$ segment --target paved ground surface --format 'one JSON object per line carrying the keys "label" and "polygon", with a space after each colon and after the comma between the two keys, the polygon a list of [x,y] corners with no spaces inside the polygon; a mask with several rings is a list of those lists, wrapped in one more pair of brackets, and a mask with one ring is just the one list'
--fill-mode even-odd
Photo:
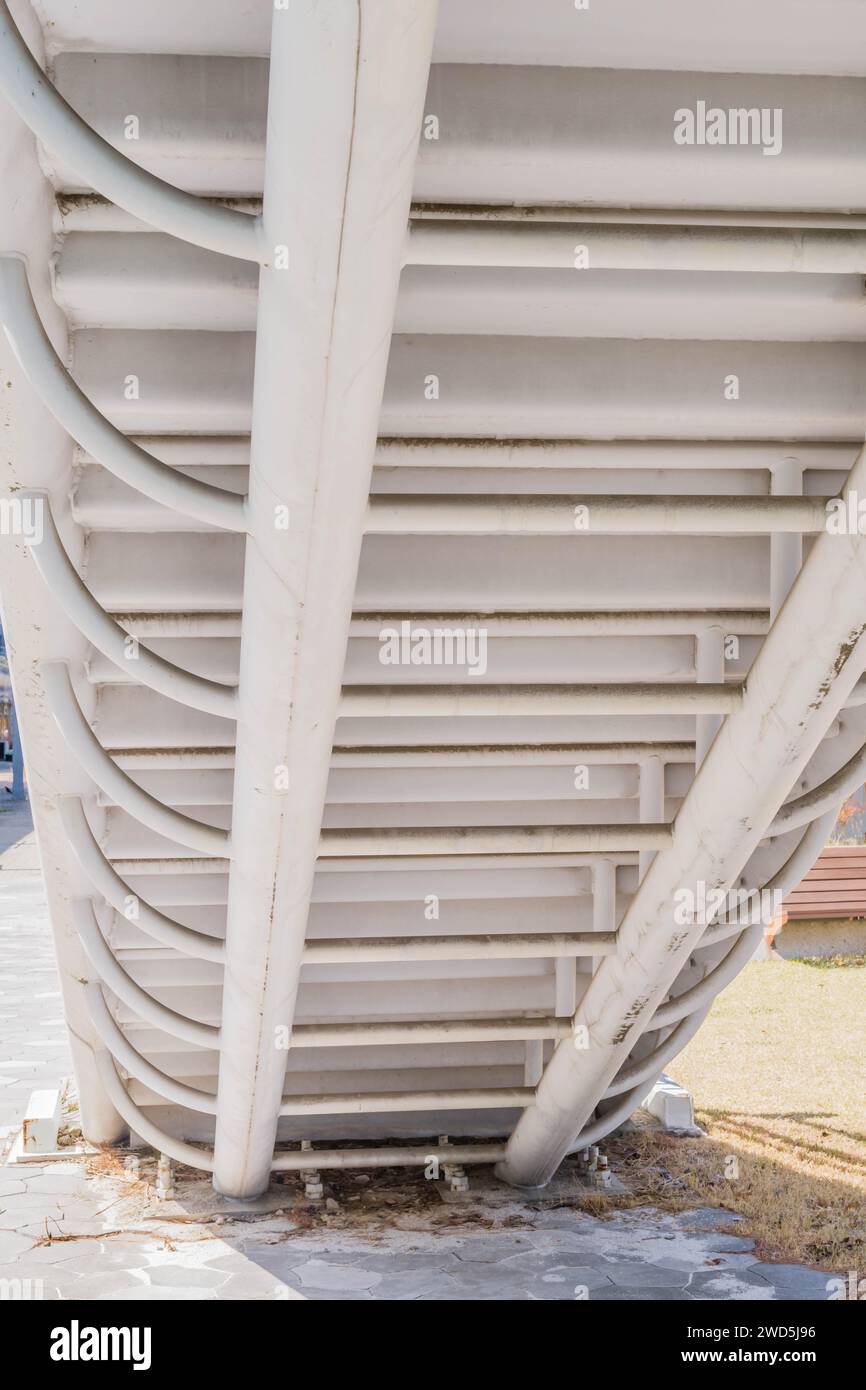
{"label": "paved ground surface", "polygon": [[[522,1203],[479,1193],[467,1202],[445,1203],[431,1184],[387,1174],[341,1174],[325,1203],[307,1204],[291,1180],[255,1204],[228,1204],[215,1196],[206,1181],[179,1178],[173,1200],[157,1200],[155,1162],[115,1153],[68,1161],[0,1167],[0,1297],[103,1300],[216,1299],[287,1300],[819,1300],[828,1298],[828,1274],[799,1267],[761,1263],[729,1213],[706,1209],[674,1215],[634,1208],[601,1220],[567,1203]],[[16,1126],[32,1088],[58,1086],[70,1067],[41,880],[26,810],[0,809],[0,1151]]]}
{"label": "paved ground surface", "polygon": [[38,857],[28,806],[13,802],[0,785],[0,909],[0,1154],[9,1135],[18,1126],[31,1090],[55,1085],[72,1071]]}

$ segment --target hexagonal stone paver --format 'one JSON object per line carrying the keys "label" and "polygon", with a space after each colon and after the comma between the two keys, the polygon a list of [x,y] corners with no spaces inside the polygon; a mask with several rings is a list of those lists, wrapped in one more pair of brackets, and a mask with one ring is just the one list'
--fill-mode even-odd
{"label": "hexagonal stone paver", "polygon": [[36,1238],[0,1228],[0,1263],[4,1264],[19,1259],[23,1254],[31,1249],[35,1242]]}
{"label": "hexagonal stone paver", "polygon": [[750,1268],[752,1273],[761,1277],[777,1289],[779,1298],[813,1299],[817,1297],[828,1299],[832,1288],[828,1289],[828,1284],[839,1276],[829,1272],[816,1271],[807,1267],[785,1264],[762,1263],[755,1261]]}
{"label": "hexagonal stone paver", "polygon": [[625,1288],[612,1285],[590,1292],[589,1302],[600,1301],[616,1301],[620,1302],[641,1301],[690,1301],[690,1294],[685,1289],[660,1286],[637,1288]]}
{"label": "hexagonal stone paver", "polygon": [[639,1288],[684,1287],[689,1277],[686,1271],[664,1267],[654,1263],[628,1263],[612,1262],[598,1268],[618,1287],[635,1289]]}
{"label": "hexagonal stone paver", "polygon": [[509,1258],[506,1262],[507,1268],[516,1268],[543,1280],[552,1275],[561,1274],[562,1279],[594,1288],[611,1282],[610,1278],[599,1266],[586,1264],[581,1253],[564,1251],[544,1254],[534,1252]]}
{"label": "hexagonal stone paver", "polygon": [[151,1268],[146,1271],[147,1280],[152,1287],[163,1287],[177,1288],[186,1287],[217,1288],[226,1283],[228,1276],[224,1271],[213,1271],[206,1268],[170,1264]]}
{"label": "hexagonal stone paver", "polygon": [[458,1241],[453,1247],[453,1253],[460,1261],[482,1263],[494,1263],[500,1260],[532,1250],[532,1244],[526,1236],[492,1233],[487,1237],[479,1237]]}
{"label": "hexagonal stone paver", "polygon": [[692,1297],[704,1301],[709,1299],[720,1300],[758,1300],[767,1301],[775,1299],[778,1295],[773,1286],[749,1270],[724,1271],[718,1270],[711,1272],[699,1272],[691,1278],[687,1287]]}
{"label": "hexagonal stone paver", "polygon": [[318,1260],[313,1260],[305,1264],[293,1265],[293,1272],[301,1281],[305,1288],[338,1292],[368,1291],[382,1282],[382,1276],[374,1271],[359,1267]]}

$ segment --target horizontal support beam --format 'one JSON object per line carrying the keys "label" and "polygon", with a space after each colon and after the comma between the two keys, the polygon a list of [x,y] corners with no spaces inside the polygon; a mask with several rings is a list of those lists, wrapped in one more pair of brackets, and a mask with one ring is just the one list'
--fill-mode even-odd
{"label": "horizontal support beam", "polygon": [[448,217],[411,219],[404,264],[451,267],[465,266],[538,269],[591,270],[687,271],[852,274],[866,274],[866,233],[864,229],[655,225],[616,225],[610,221],[542,221],[543,209],[533,221],[506,220],[514,211],[504,209],[501,221]]}
{"label": "horizontal support beam", "polygon": [[856,457],[859,445],[856,437],[818,442],[812,439],[768,438],[715,439],[702,437],[665,438],[654,435],[648,438],[619,437],[616,433],[611,438],[545,437],[515,434],[507,438],[461,436],[445,437],[384,435],[379,438],[375,454],[374,491],[390,480],[392,469],[529,471],[602,470],[614,476],[618,471],[637,470],[709,471],[723,473],[734,471],[759,471],[769,473],[793,453],[806,470],[847,472]]}
{"label": "horizontal support beam", "polygon": [[520,826],[358,829],[322,830],[318,859],[397,856],[534,854],[543,855],[573,852],[612,852],[630,850],[657,850],[667,846],[671,839],[671,826],[656,824],[624,824],[601,826]]}
{"label": "horizontal support beam", "polygon": [[280,1108],[280,1116],[302,1116],[404,1113],[431,1111],[505,1109],[522,1108],[532,1103],[535,1093],[533,1088],[515,1087],[433,1092],[394,1092],[308,1096],[298,1096],[284,1100]]}
{"label": "horizontal support beam", "polygon": [[616,950],[615,932],[586,932],[569,934],[522,934],[389,937],[377,938],[307,939],[303,958],[304,964],[355,964],[385,961],[462,960],[591,957],[614,954]]}
{"label": "horizontal support beam", "polygon": [[482,684],[416,686],[344,686],[338,714],[343,718],[501,716],[613,715],[627,713],[674,714],[728,713],[740,707],[743,689],[735,684],[670,683],[649,684],[531,685]]}
{"label": "horizontal support beam", "polygon": [[570,1021],[557,1018],[505,1018],[458,1020],[446,1018],[440,1021],[347,1023],[343,1024],[294,1024],[291,1037],[293,1047],[324,1047],[470,1043],[496,1041],[544,1040],[568,1036],[571,1031]]}
{"label": "horizontal support beam", "polygon": [[816,534],[827,528],[827,498],[798,496],[724,496],[542,495],[486,495],[464,496],[414,495],[382,495],[371,496],[365,530],[372,535],[463,535],[492,536],[548,535],[565,536],[640,534],[675,534],[738,535],[791,533]]}
{"label": "horizontal support beam", "polygon": [[[764,636],[769,625],[769,611],[741,609],[725,610],[678,610],[606,612],[545,611],[529,612],[508,611],[488,612],[354,612],[351,622],[349,637],[378,637],[383,626],[397,626],[405,620],[423,626],[484,627],[489,637],[659,636],[694,635],[707,627],[723,627],[725,632],[745,636]],[[148,613],[112,612],[111,617],[129,632],[142,637],[240,637],[241,613]]]}

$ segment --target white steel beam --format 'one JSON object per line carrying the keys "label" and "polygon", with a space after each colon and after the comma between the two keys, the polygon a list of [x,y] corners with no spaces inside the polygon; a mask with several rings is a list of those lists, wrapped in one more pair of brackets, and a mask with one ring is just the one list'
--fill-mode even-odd
{"label": "white steel beam", "polygon": [[[697,903],[701,890],[729,890],[860,676],[866,659],[863,595],[866,578],[866,536],[824,533],[816,542],[750,672],[743,704],[729,715],[708,753],[676,820],[671,846],[656,857],[619,928],[619,954],[602,962],[574,1016],[575,1030],[586,1028],[589,1048],[578,1049],[567,1042],[558,1046],[539,1085],[536,1101],[524,1114],[511,1137],[500,1175],[515,1185],[537,1186],[549,1181],[705,930],[698,914],[686,928],[674,920],[675,893],[687,889]],[[866,490],[866,449],[862,450],[850,476],[845,495],[862,496]]]}
{"label": "white steel beam", "polygon": [[545,495],[530,496],[486,495],[448,497],[417,495],[395,496],[381,494],[370,499],[366,528],[369,535],[572,535],[578,540],[583,534],[785,534],[818,533],[826,527],[826,497],[773,496],[690,497],[682,496],[583,495],[579,496]]}
{"label": "white steel beam", "polygon": [[577,248],[584,249],[586,268],[596,270],[751,272],[828,274],[863,274],[866,269],[866,234],[861,230],[774,228],[733,228],[667,225],[612,225],[608,223],[441,219],[412,219],[404,258],[407,265],[455,267],[459,266],[575,270]]}
{"label": "white steel beam", "polygon": [[338,707],[341,718],[419,717],[506,716],[644,713],[715,713],[733,710],[741,703],[742,691],[738,684],[652,683],[567,685],[549,684],[532,686],[496,684],[484,685],[344,686]]}
{"label": "white steel beam", "polygon": [[285,246],[289,268],[265,267],[261,276],[253,418],[238,725],[214,1186],[235,1197],[255,1196],[268,1184],[287,1054],[276,1047],[276,1028],[292,1024],[357,571],[436,14],[436,0],[296,0],[273,18],[263,224],[266,246]]}

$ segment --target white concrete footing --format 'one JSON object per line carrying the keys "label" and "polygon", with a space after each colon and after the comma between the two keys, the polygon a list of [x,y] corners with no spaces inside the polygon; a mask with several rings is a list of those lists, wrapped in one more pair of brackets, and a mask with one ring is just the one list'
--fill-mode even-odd
{"label": "white concrete footing", "polygon": [[689,1131],[696,1133],[703,1133],[695,1123],[693,1098],[691,1094],[666,1074],[662,1074],[649,1093],[641,1107],[658,1120],[666,1130]]}

